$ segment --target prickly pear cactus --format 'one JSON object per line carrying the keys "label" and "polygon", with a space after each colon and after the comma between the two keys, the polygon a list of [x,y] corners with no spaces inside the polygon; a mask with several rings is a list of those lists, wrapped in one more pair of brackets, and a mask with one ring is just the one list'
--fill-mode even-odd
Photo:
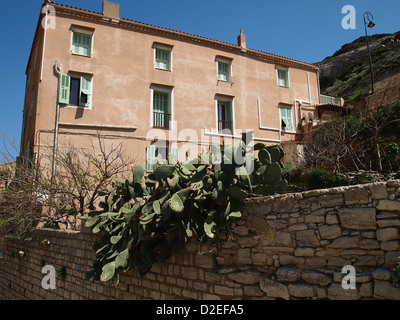
{"label": "prickly pear cactus", "polygon": [[219,231],[230,226],[229,220],[241,217],[241,208],[244,200],[251,194],[267,195],[286,190],[287,181],[282,179],[282,171],[283,165],[280,161],[284,154],[280,146],[268,147],[262,144],[256,144],[253,149],[258,151],[258,158],[254,156],[253,150],[249,145],[249,136],[244,134],[241,143],[228,146],[213,145],[210,152],[205,152],[192,162],[175,163],[169,160],[160,160],[153,173],[145,176],[143,167],[138,166],[132,170],[133,181],[116,179],[114,190],[104,196],[104,201],[100,203],[100,210],[90,212],[81,219],[86,220],[85,226],[92,228],[93,233],[103,233],[101,239],[94,247],[96,255],[92,271],[87,274],[88,278],[104,281],[114,279],[118,282],[119,274],[132,268],[138,268],[141,275],[145,275],[157,259],[167,259],[173,254],[180,252],[188,238],[195,237],[201,242],[209,241],[214,244],[218,241]]}

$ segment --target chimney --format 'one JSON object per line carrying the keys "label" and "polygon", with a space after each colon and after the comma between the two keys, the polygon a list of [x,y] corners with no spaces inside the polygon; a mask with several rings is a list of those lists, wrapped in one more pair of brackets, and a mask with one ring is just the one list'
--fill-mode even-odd
{"label": "chimney", "polygon": [[241,29],[240,32],[240,34],[237,39],[238,43],[238,47],[239,45],[240,47],[245,49],[246,47],[246,37],[243,33],[243,29]]}
{"label": "chimney", "polygon": [[102,11],[104,16],[115,19],[119,19],[119,4],[108,1],[103,1],[103,9]]}

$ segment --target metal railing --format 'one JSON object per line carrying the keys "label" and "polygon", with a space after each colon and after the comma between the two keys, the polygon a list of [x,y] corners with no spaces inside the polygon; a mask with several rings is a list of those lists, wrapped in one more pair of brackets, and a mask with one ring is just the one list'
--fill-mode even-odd
{"label": "metal railing", "polygon": [[160,128],[169,128],[169,124],[171,119],[171,114],[162,112],[153,112],[153,127]]}
{"label": "metal railing", "polygon": [[342,106],[342,99],[340,98],[324,95],[321,94],[320,97],[320,103],[323,104],[328,104],[338,106]]}
{"label": "metal railing", "polygon": [[218,132],[222,132],[224,130],[230,130],[231,133],[232,131],[232,126],[233,122],[231,121],[222,120],[218,120]]}

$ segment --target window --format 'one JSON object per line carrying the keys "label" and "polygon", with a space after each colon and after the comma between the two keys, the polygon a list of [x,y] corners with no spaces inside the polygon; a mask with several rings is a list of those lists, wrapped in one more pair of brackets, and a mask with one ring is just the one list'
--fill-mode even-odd
{"label": "window", "polygon": [[72,40],[71,53],[79,55],[86,56],[90,57],[92,53],[92,39],[93,33],[88,31],[73,31],[72,36]]}
{"label": "window", "polygon": [[225,58],[227,59],[218,57],[216,58],[217,66],[217,78],[219,81],[232,82],[232,71],[231,69],[232,65],[232,61],[227,58]]}
{"label": "window", "polygon": [[[175,163],[180,160],[179,159],[179,149],[175,147],[170,147],[171,151],[169,153],[169,148],[166,146],[162,146],[150,145],[146,147],[146,171],[149,172],[153,172],[154,170],[154,166],[157,162],[157,157],[161,158],[165,160],[167,159],[167,156],[173,156],[173,162]],[[172,160],[170,157],[170,162],[171,164]]]}
{"label": "window", "polygon": [[65,74],[61,74],[59,82],[59,103],[75,106],[89,107],[91,106],[92,78],[88,76],[70,75]]}
{"label": "window", "polygon": [[171,51],[167,49],[156,48],[155,51],[155,68],[158,69],[166,70],[170,70]]}
{"label": "window", "polygon": [[233,132],[233,125],[232,106],[232,102],[230,101],[224,101],[218,100],[217,103],[218,125],[218,131],[219,133],[223,133],[232,134]]}
{"label": "window", "polygon": [[281,128],[283,130],[293,131],[294,130],[292,116],[292,108],[290,107],[284,107],[280,106],[279,108],[280,110]]}
{"label": "window", "polygon": [[160,86],[152,86],[152,96],[151,125],[156,128],[167,128],[167,129],[171,128],[172,117],[172,113],[173,107],[172,108],[173,100],[172,98],[173,94],[173,90],[174,89]]}
{"label": "window", "polygon": [[219,60],[218,65],[218,80],[223,81],[229,81],[230,77],[230,73],[229,71],[230,67],[228,63],[220,62]]}
{"label": "window", "polygon": [[288,69],[284,68],[277,68],[278,85],[284,87],[289,87],[289,74]]}

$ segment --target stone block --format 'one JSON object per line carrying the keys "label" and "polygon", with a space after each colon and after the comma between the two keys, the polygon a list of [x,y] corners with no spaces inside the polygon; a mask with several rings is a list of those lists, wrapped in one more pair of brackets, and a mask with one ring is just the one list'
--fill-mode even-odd
{"label": "stone block", "polygon": [[339,216],[341,225],[344,228],[356,230],[361,230],[376,229],[376,210],[373,208],[360,208],[357,207],[353,208],[340,208],[338,211]]}
{"label": "stone block", "polygon": [[288,246],[292,245],[291,233],[290,235],[290,233],[278,231],[275,236],[275,241],[276,243],[281,245]]}
{"label": "stone block", "polygon": [[251,256],[251,252],[249,248],[241,248],[243,249],[239,249],[237,253],[237,264],[251,264],[252,262]]}
{"label": "stone block", "polygon": [[289,265],[303,265],[305,261],[305,259],[301,257],[297,257],[290,255],[284,255],[280,257],[279,260],[280,265],[284,265],[282,266]]}
{"label": "stone block", "polygon": [[328,239],[330,240],[335,239],[341,236],[342,232],[341,228],[337,225],[323,225],[318,228],[320,235],[322,239]]}
{"label": "stone block", "polygon": [[243,287],[244,291],[244,295],[251,297],[260,297],[265,295],[265,293],[260,289],[258,285],[252,285],[250,286],[245,286]]}
{"label": "stone block", "polygon": [[277,298],[281,298],[287,300],[289,300],[290,296],[289,295],[289,291],[287,286],[280,283],[276,281],[263,277],[264,278],[260,278],[260,289],[264,292],[265,292],[268,297]]}
{"label": "stone block", "polygon": [[249,285],[251,284],[255,284],[259,282],[260,275],[258,272],[252,271],[242,271],[244,272],[241,272],[229,273],[227,277],[236,282]]}
{"label": "stone block", "polygon": [[229,287],[217,285],[215,285],[214,288],[214,290],[217,295],[230,296],[234,296],[234,289]]}
{"label": "stone block", "polygon": [[361,284],[359,294],[363,297],[369,298],[372,297],[373,293],[373,286],[372,282],[365,282],[367,283],[362,283],[362,286]]}
{"label": "stone block", "polygon": [[343,236],[332,241],[332,243],[327,246],[330,248],[338,248],[342,249],[347,248],[357,248],[359,243],[359,239],[357,237]]}
{"label": "stone block", "polygon": [[319,272],[313,271],[306,271],[302,273],[302,279],[306,282],[310,284],[315,284],[321,286],[326,286],[332,283],[333,282],[332,278],[325,274]]}
{"label": "stone block", "polygon": [[343,195],[340,193],[336,193],[338,194],[327,194],[320,196],[319,196],[317,201],[320,205],[320,206],[324,208],[325,207],[332,208],[330,207],[340,206],[344,205]]}
{"label": "stone block", "polygon": [[386,251],[394,251],[399,249],[399,241],[394,240],[396,241],[391,241],[381,242],[381,248]]}
{"label": "stone block", "polygon": [[378,249],[380,246],[378,241],[373,239],[364,239],[359,242],[359,247],[362,249]]}
{"label": "stone block", "polygon": [[316,247],[320,245],[320,243],[314,230],[310,229],[311,230],[304,230],[296,232],[296,234],[297,246],[302,247]]}
{"label": "stone block", "polygon": [[218,296],[213,294],[205,293],[202,296],[202,300],[220,300],[222,299]]}
{"label": "stone block", "polygon": [[276,274],[278,281],[283,282],[296,282],[300,279],[301,275],[301,270],[297,268],[284,267],[280,267],[276,272]]}
{"label": "stone block", "polygon": [[344,194],[345,202],[346,205],[352,205],[367,204],[370,202],[368,188],[366,187],[357,187],[355,188],[351,188],[347,190]]}
{"label": "stone block", "polygon": [[195,266],[201,268],[213,268],[215,264],[215,258],[213,254],[212,254],[206,253],[208,254],[197,254],[195,257]]}
{"label": "stone block", "polygon": [[374,284],[374,298],[382,299],[395,300],[400,300],[400,290],[399,288],[395,288],[387,281],[376,280]]}
{"label": "stone block", "polygon": [[400,225],[400,219],[395,220],[391,219],[385,219],[381,220],[378,220],[377,223],[380,228],[393,227],[399,227]]}
{"label": "stone block", "polygon": [[383,241],[398,240],[399,238],[398,229],[396,228],[385,228],[381,229],[378,229],[377,232],[376,231],[378,241]]}
{"label": "stone block", "polygon": [[328,299],[333,300],[359,300],[362,296],[358,293],[357,289],[344,289],[341,284],[337,283],[332,283],[329,287],[327,291]]}
{"label": "stone block", "polygon": [[313,257],[314,255],[314,249],[312,248],[299,248],[299,247],[295,249],[295,256],[302,257]]}
{"label": "stone block", "polygon": [[391,200],[386,199],[382,200],[379,200],[379,202],[377,206],[377,209],[383,211],[400,211],[400,201],[398,200]]}
{"label": "stone block", "polygon": [[372,273],[373,278],[377,280],[385,280],[387,281],[390,275],[390,271],[386,269],[382,268],[377,268],[379,269],[375,269]]}
{"label": "stone block", "polygon": [[369,188],[371,193],[372,199],[387,199],[388,195],[386,188],[386,183],[382,183],[378,182],[379,183],[374,183],[369,185]]}
{"label": "stone block", "polygon": [[266,263],[267,255],[266,253],[253,253],[251,256],[253,264],[256,265],[264,265]]}
{"label": "stone block", "polygon": [[289,284],[288,286],[289,294],[297,298],[311,298],[315,295],[314,294],[313,286],[304,284]]}

